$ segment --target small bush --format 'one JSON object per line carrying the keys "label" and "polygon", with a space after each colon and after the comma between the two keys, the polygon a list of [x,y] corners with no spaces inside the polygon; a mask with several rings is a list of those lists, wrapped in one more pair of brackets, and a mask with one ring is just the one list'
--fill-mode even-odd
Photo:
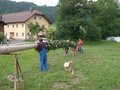
{"label": "small bush", "polygon": [[0,34],[0,41],[1,43],[4,39],[5,38],[3,33],[1,31]]}

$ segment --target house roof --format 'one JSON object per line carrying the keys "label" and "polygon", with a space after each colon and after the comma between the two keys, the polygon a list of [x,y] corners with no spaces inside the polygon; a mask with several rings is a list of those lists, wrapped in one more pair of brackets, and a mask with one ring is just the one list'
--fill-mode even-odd
{"label": "house roof", "polygon": [[6,24],[4,21],[3,23],[2,16],[1,14],[0,16],[0,23],[4,24],[5,26]]}
{"label": "house roof", "polygon": [[20,23],[25,22],[30,18],[35,15],[40,15],[44,17],[49,23],[51,23],[48,19],[44,14],[39,12],[35,10],[31,11],[27,11],[15,13],[7,14],[2,15],[2,19],[5,23],[9,24],[7,23],[19,23],[22,22]]}

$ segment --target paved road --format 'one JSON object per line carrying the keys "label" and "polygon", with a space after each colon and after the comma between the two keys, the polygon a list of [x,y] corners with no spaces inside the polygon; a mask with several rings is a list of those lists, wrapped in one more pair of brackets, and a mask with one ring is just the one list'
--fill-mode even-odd
{"label": "paved road", "polygon": [[5,46],[8,45],[6,46],[11,45],[21,45],[30,44],[34,44],[36,42],[29,42],[22,40],[9,40],[9,43],[7,44],[0,44],[0,46]]}
{"label": "paved road", "polygon": [[34,42],[27,42],[23,40],[10,40],[9,43],[10,41],[9,45],[15,45],[28,44],[34,44]]}

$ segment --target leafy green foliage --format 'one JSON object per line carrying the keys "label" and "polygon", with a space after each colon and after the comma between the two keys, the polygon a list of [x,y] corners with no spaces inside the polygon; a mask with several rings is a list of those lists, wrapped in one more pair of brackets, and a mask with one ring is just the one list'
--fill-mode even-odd
{"label": "leafy green foliage", "polygon": [[119,36],[120,34],[120,28],[119,30],[120,26],[120,13],[119,0],[97,0],[96,5],[99,11],[96,15],[97,19],[96,18],[96,23],[98,24],[101,29],[102,33],[102,38],[104,38],[104,39],[109,36]]}
{"label": "leafy green foliage", "polygon": [[55,50],[56,49],[68,47],[68,46],[71,47],[75,46],[77,44],[74,42],[72,42],[68,45],[66,41],[67,40],[48,40],[48,50]]}
{"label": "leafy green foliage", "polygon": [[45,29],[45,27],[44,26],[40,26],[38,23],[32,24],[34,23],[30,23],[29,22],[28,27],[31,33],[31,37],[32,37],[36,35],[37,37],[38,38],[39,38],[38,33],[41,32],[42,32],[44,36],[44,33],[43,33]]}
{"label": "leafy green foliage", "polygon": [[52,25],[51,25],[47,31],[46,36],[48,38],[52,40],[56,39],[56,25],[54,24]]}
{"label": "leafy green foliage", "polygon": [[1,43],[4,39],[5,38],[3,33],[1,31],[0,34],[0,41]]}
{"label": "leafy green foliage", "polygon": [[101,39],[101,32],[100,28],[96,26],[97,25],[93,23],[89,23],[91,24],[89,25],[87,30],[88,30],[86,35],[86,39],[92,41],[100,41]]}
{"label": "leafy green foliage", "polygon": [[[98,0],[91,2],[91,0],[60,0],[58,7],[59,12],[57,22],[57,33],[58,38],[69,38],[69,37],[73,39],[84,38],[86,36],[87,38],[85,39],[94,40],[101,40],[101,36],[104,39],[109,36],[119,36],[120,34],[120,29],[119,31],[120,25],[120,13],[119,0]],[[78,27],[82,26],[85,29],[86,33],[80,33],[82,32],[81,28]]]}
{"label": "leafy green foliage", "polygon": [[57,25],[58,27],[58,31],[59,37],[69,38],[76,39],[80,38],[85,39],[86,34],[87,32],[85,31],[88,31],[86,27],[88,27],[91,25],[87,25],[91,22],[92,18],[92,13],[90,12],[91,10],[89,9],[92,9],[93,5],[86,0],[75,0],[77,1],[71,0],[61,0],[59,3],[59,13]]}

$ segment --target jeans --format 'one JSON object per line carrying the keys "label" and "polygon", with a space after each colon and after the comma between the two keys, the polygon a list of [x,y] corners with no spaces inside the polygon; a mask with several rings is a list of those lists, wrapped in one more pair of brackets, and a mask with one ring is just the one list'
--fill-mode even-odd
{"label": "jeans", "polygon": [[81,46],[80,48],[79,46],[78,51],[83,54],[83,50]]}
{"label": "jeans", "polygon": [[44,48],[39,52],[40,60],[40,71],[43,72],[43,66],[45,69],[45,71],[48,71],[48,67],[47,58],[47,53],[46,48]]}

